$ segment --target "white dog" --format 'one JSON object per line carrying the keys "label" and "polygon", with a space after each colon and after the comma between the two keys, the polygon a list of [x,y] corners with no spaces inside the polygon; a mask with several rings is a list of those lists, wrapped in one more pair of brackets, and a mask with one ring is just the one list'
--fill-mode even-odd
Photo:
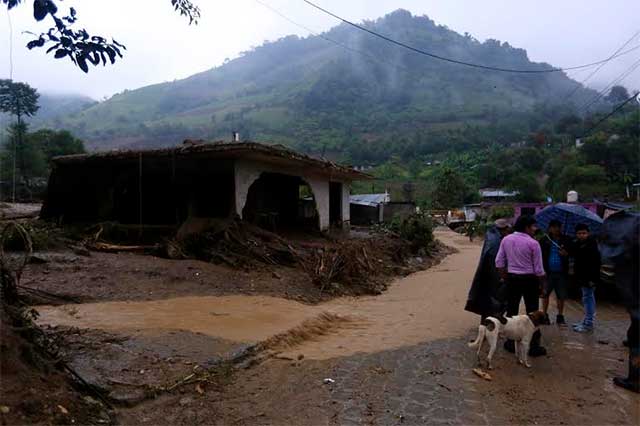
{"label": "white dog", "polygon": [[488,341],[490,347],[487,359],[488,361],[488,368],[492,370],[492,358],[496,350],[498,339],[501,336],[515,341],[515,352],[519,363],[523,364],[527,367],[531,367],[528,361],[528,354],[532,336],[544,319],[544,313],[541,311],[537,311],[524,315],[520,315],[506,318],[506,323],[504,324],[498,319],[494,317],[487,317],[479,327],[477,339],[467,345],[472,348],[477,348],[478,363],[480,363],[480,353],[484,339]]}

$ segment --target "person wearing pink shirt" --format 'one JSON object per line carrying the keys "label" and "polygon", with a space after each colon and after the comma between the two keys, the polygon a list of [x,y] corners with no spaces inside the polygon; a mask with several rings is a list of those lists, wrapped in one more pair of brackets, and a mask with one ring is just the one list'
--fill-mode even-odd
{"label": "person wearing pink shirt", "polygon": [[[504,238],[501,242],[495,262],[496,267],[507,284],[507,316],[514,316],[519,314],[520,301],[524,298],[526,313],[537,311],[539,307],[539,299],[545,278],[541,248],[539,244],[533,237],[538,229],[535,219],[531,216],[523,215],[518,218],[514,226],[514,233]],[[534,333],[529,352],[529,356],[540,356],[546,354],[546,350],[540,344],[541,334],[539,330]],[[505,349],[512,352],[516,349],[513,341],[509,340],[505,344]]]}

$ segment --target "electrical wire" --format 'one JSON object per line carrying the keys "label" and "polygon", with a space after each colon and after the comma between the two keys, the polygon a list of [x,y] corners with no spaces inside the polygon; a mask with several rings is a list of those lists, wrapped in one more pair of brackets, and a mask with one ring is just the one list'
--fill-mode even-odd
{"label": "electrical wire", "polygon": [[583,87],[585,83],[589,80],[601,69],[607,64],[623,49],[640,34],[640,30],[639,30],[610,56],[607,61],[601,64],[594,70],[584,79],[574,87],[569,94],[564,97],[564,102],[568,101],[578,90],[579,88]]}
{"label": "electrical wire", "polygon": [[331,38],[321,33],[319,33],[306,26],[295,21],[287,16],[277,9],[267,4],[260,0],[253,0],[256,2],[287,21],[292,24],[310,33],[311,35],[316,36],[334,44],[347,50],[364,56],[375,62],[382,63],[408,72],[411,71],[408,67],[395,63],[354,48],[348,45]]}
{"label": "electrical wire", "polygon": [[9,9],[7,9],[7,15],[9,34],[9,79],[13,81],[13,30],[12,21]]}
{"label": "electrical wire", "polygon": [[628,103],[637,98],[640,92],[636,92],[617,107],[611,112],[601,119],[596,123],[590,127],[587,131],[585,131],[581,137],[582,138],[586,137],[595,129],[601,124],[620,110]]}
{"label": "electrical wire", "polygon": [[615,79],[601,90],[598,94],[588,100],[579,108],[580,111],[585,112],[593,105],[604,97],[612,87],[620,83],[625,79],[639,67],[640,67],[640,59],[635,62]]}
{"label": "electrical wire", "polygon": [[582,65],[562,68],[555,68],[540,70],[529,70],[495,67],[458,60],[438,55],[396,40],[376,32],[356,23],[350,21],[335,14],[308,0],[302,0],[302,1],[328,15],[344,23],[388,42],[404,48],[413,52],[443,61],[475,68],[502,72],[506,72],[526,74],[533,74],[544,73],[561,72],[580,69],[595,66],[607,62],[614,58],[608,58],[604,60]]}

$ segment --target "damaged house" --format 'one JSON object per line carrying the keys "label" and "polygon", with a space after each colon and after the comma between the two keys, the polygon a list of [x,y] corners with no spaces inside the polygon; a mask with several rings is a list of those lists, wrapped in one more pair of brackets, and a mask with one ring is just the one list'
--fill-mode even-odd
{"label": "damaged house", "polygon": [[57,220],[64,223],[113,221],[125,224],[166,225],[179,226],[188,219],[238,216],[248,221],[273,229],[296,227],[313,228],[324,231],[332,227],[348,227],[350,222],[349,194],[352,180],[371,179],[368,175],[344,166],[306,156],[279,145],[268,145],[250,142],[216,142],[186,141],[182,146],[155,150],[117,151],[57,157],[53,160],[47,195],[41,213],[41,218]]}

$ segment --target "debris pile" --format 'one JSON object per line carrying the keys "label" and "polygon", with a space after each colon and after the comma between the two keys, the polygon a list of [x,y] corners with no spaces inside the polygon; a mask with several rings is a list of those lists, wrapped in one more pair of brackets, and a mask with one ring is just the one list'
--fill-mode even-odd
{"label": "debris pile", "polygon": [[[394,232],[374,233],[365,238],[347,238],[331,239],[324,237],[302,241],[290,242],[278,235],[238,219],[212,221],[208,228],[185,237],[182,241],[170,240],[165,245],[164,254],[171,258],[183,258],[190,257],[246,270],[264,267],[291,267],[303,269],[318,289],[325,293],[358,295],[365,294],[378,294],[386,289],[390,277],[409,273],[429,266],[433,258],[445,253],[444,247],[439,243],[431,242],[428,246],[416,247],[415,241],[404,238]],[[416,257],[416,251],[423,256]],[[415,258],[420,261],[411,263]]]}
{"label": "debris pile", "polygon": [[223,263],[235,268],[248,269],[262,264],[273,265],[292,266],[297,263],[299,256],[294,248],[282,238],[275,234],[237,219],[225,219],[212,222],[210,228],[202,232],[195,233],[185,238],[183,242],[172,241],[168,242],[166,252],[171,257],[191,256],[201,260],[217,263]]}
{"label": "debris pile", "polygon": [[[5,424],[44,423],[68,424],[72,423],[87,424],[99,422],[108,423],[113,422],[106,406],[89,396],[83,396],[71,386],[83,386],[82,379],[75,376],[66,364],[57,359],[58,342],[52,339],[35,324],[37,313],[26,304],[18,292],[19,282],[24,268],[30,260],[33,244],[30,234],[23,226],[14,222],[9,222],[0,233],[0,343],[0,370],[2,374],[0,421]],[[23,244],[19,253],[5,253],[5,249],[9,242],[14,244],[20,240]]]}

